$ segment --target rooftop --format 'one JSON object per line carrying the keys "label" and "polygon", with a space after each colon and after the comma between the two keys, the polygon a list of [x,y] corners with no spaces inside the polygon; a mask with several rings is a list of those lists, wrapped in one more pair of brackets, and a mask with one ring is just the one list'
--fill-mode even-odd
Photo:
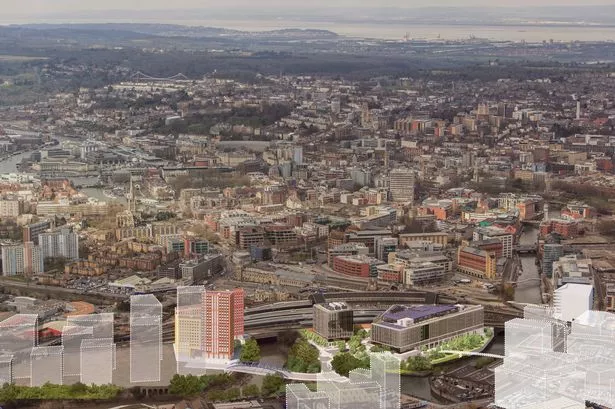
{"label": "rooftop", "polygon": [[390,308],[383,314],[382,318],[387,321],[396,321],[404,319],[411,319],[416,322],[425,320],[435,316],[457,311],[460,307],[456,305],[429,305],[407,306],[395,305]]}

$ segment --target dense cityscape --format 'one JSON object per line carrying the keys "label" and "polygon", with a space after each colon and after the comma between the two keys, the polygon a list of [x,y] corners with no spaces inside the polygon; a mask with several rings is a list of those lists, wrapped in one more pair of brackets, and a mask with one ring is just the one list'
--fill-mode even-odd
{"label": "dense cityscape", "polygon": [[407,34],[396,41],[342,37],[323,30],[293,30],[259,33],[149,25],[0,26],[0,384],[0,405],[4,408],[316,409],[529,408],[615,407],[613,324],[615,301],[615,71],[612,42],[502,42],[472,37],[461,40],[414,40]]}

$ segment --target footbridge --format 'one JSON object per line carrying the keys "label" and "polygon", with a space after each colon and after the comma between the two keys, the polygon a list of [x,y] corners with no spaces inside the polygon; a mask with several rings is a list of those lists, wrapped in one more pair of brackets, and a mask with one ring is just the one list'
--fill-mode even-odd
{"label": "footbridge", "polygon": [[[317,382],[318,373],[301,373],[288,371],[287,369],[268,365],[261,363],[234,363],[227,366],[225,370],[228,372],[232,372],[256,375],[279,375],[284,378],[290,380],[306,382]],[[333,378],[328,378],[328,379],[339,382],[347,381],[347,378],[341,376]]]}
{"label": "footbridge", "polygon": [[484,353],[481,352],[463,351],[441,350],[437,352],[439,352],[447,354],[451,354],[460,356],[465,356],[486,357],[498,359],[504,359],[505,357],[500,355]]}

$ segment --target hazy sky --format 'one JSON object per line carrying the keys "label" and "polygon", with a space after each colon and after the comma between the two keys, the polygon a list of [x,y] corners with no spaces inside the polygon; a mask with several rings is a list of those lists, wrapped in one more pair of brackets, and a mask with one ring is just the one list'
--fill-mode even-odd
{"label": "hazy sky", "polygon": [[218,8],[243,7],[255,8],[268,7],[275,7],[288,8],[293,6],[310,7],[336,6],[347,7],[412,7],[435,6],[520,6],[587,5],[613,5],[615,0],[591,0],[587,1],[577,0],[421,0],[311,0],[307,2],[302,0],[151,0],[0,0],[0,7],[2,13],[13,14],[36,13],[36,14],[86,10],[135,9],[162,9],[201,8],[214,7]]}

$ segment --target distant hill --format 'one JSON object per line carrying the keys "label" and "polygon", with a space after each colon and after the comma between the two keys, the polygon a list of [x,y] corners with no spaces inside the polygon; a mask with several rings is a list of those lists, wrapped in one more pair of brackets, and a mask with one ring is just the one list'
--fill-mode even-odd
{"label": "distant hill", "polygon": [[315,39],[334,39],[339,37],[336,33],[326,30],[304,29],[284,29],[269,31],[255,31],[253,32],[211,27],[205,27],[187,26],[171,24],[139,24],[117,23],[89,24],[78,23],[80,24],[31,24],[15,26],[10,27],[19,27],[34,30],[53,30],[67,32],[73,31],[82,33],[87,32],[104,32],[106,36],[120,32],[126,37],[129,33],[133,33],[152,36],[167,37],[188,37],[197,38],[202,37],[206,38],[219,37],[245,37],[276,38]]}

